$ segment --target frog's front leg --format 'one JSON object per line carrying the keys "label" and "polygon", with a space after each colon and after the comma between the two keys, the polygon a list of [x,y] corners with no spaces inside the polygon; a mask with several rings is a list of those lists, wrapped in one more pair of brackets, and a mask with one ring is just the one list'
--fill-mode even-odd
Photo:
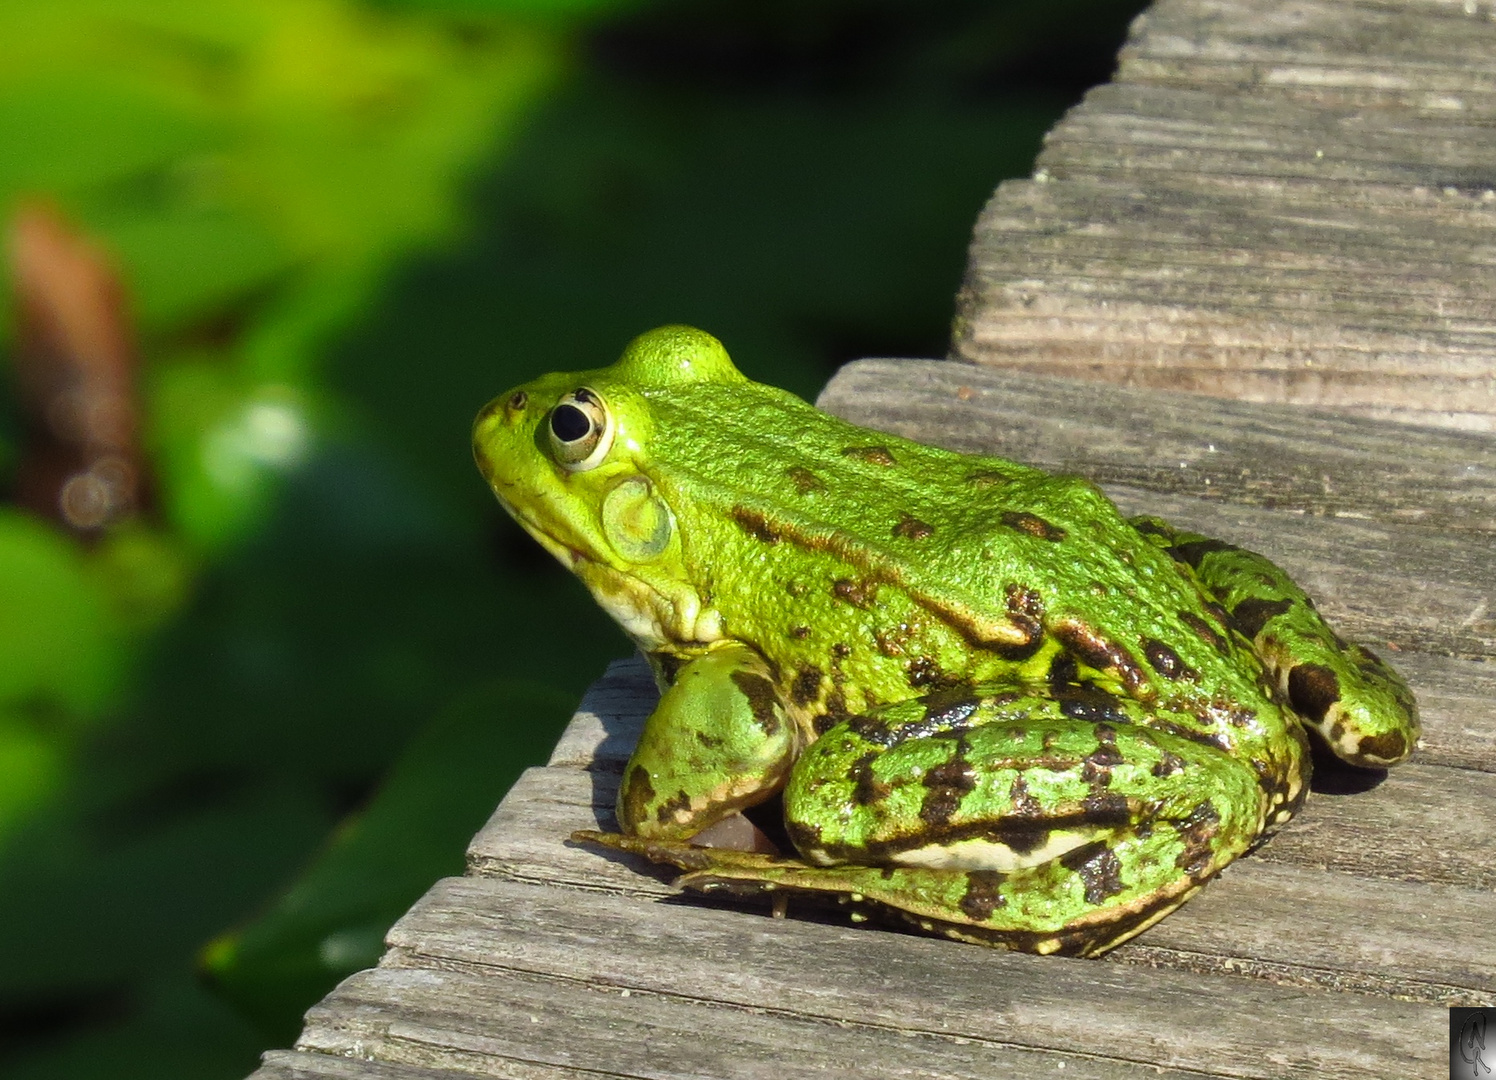
{"label": "frog's front leg", "polygon": [[832,728],[802,755],[785,790],[786,827],[805,861],[637,840],[622,846],[691,871],[678,883],[702,891],[830,893],[886,909],[927,931],[1026,951],[1091,955],[1114,946],[1168,913],[1249,846],[1262,830],[1267,801],[1254,769],[1212,745],[1148,728],[1143,707],[1121,701],[1111,722],[1075,718],[1076,702],[1057,699],[1044,690],[1006,691],[982,703],[906,702]]}
{"label": "frog's front leg", "polygon": [[797,734],[769,677],[769,666],[753,648],[731,641],[704,651],[679,667],[648,720],[624,772],[617,799],[617,819],[624,834],[643,838],[685,840],[737,811],[769,799],[784,786],[798,748]]}

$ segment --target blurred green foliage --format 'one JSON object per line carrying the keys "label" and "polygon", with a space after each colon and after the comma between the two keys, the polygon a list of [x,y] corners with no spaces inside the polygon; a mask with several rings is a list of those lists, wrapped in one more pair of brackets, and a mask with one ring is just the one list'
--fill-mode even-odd
{"label": "blurred green foliage", "polygon": [[[383,930],[440,874],[461,872],[463,847],[523,766],[543,761],[581,689],[628,646],[573,582],[498,512],[467,457],[467,424],[486,399],[544,370],[606,363],[635,332],[668,321],[694,322],[721,336],[747,373],[812,396],[837,364],[860,354],[940,355],[973,217],[999,178],[1026,173],[1042,133],[1087,84],[1104,79],[1135,4],[1100,0],[198,0],[57,0],[0,7],[0,207],[43,198],[110,250],[129,292],[144,364],[139,386],[159,507],[91,544],[0,503],[0,1067],[16,1077],[243,1076],[259,1050],[294,1038],[299,1013],[341,977],[375,960]],[[22,406],[0,377],[0,495],[24,453]]]}

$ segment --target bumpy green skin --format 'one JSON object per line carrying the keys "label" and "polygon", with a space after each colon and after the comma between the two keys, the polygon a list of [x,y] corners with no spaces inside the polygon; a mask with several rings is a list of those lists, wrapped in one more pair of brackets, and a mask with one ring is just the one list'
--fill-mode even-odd
{"label": "bumpy green skin", "polygon": [[[1095,955],[1159,919],[1297,811],[1307,788],[1306,723],[1349,763],[1385,767],[1409,756],[1419,732],[1412,698],[1398,676],[1366,650],[1340,642],[1296,585],[1264,558],[1145,518],[1128,522],[1093,484],[993,458],[958,455],[852,426],[739,374],[716,339],[687,327],[665,327],[638,337],[611,368],[545,376],[495,400],[479,415],[473,440],[479,466],[508,512],[579,577],[652,659],[664,692],[625,771],[617,808],[621,834],[577,834],[689,870],[681,883],[700,890],[820,892],[904,918],[925,931],[1031,951]],[[697,832],[781,793],[795,859],[690,844]],[[594,418],[580,438],[577,404]]]}

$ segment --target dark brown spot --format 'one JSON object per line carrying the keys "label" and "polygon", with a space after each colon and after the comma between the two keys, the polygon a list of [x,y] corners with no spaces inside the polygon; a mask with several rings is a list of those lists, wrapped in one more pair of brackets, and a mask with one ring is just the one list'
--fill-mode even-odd
{"label": "dark brown spot", "polygon": [[632,826],[645,820],[647,808],[656,798],[656,793],[653,789],[648,770],[643,765],[636,765],[629,775],[624,804],[621,808],[625,820],[619,822],[621,828],[626,832],[632,831]]}
{"label": "dark brown spot", "polygon": [[897,461],[886,446],[876,445],[860,447],[844,447],[841,452],[844,456],[868,463],[885,467],[893,467]]}
{"label": "dark brown spot", "polygon": [[834,727],[840,722],[839,718],[831,716],[830,714],[820,714],[813,719],[812,724],[812,728],[818,736],[823,735],[828,731]]}
{"label": "dark brown spot", "polygon": [[797,706],[804,706],[815,700],[819,694],[824,676],[820,669],[807,664],[800,667],[791,685],[790,694],[791,701]]}
{"label": "dark brown spot", "polygon": [[689,810],[691,803],[690,797],[684,791],[680,791],[674,796],[659,805],[656,815],[657,822],[662,825],[667,824],[674,820],[677,813]]}
{"label": "dark brown spot", "polygon": [[1026,817],[1040,817],[1043,813],[1040,803],[1029,791],[1023,776],[1019,775],[1014,780],[1011,786],[1009,796],[1011,814]]}
{"label": "dark brown spot", "polygon": [[1007,876],[996,870],[973,870],[966,873],[967,888],[959,904],[963,914],[975,922],[987,921],[996,909],[1003,907],[1006,902],[1000,891]]}
{"label": "dark brown spot", "polygon": [[1295,712],[1317,724],[1322,723],[1330,707],[1340,700],[1341,690],[1338,678],[1332,670],[1320,664],[1298,664],[1290,670],[1288,678],[1288,694],[1290,702]]}
{"label": "dark brown spot", "polygon": [[1230,645],[1228,640],[1205,620],[1192,612],[1182,611],[1177,614],[1181,620],[1221,653],[1228,654],[1230,650]]}
{"label": "dark brown spot", "polygon": [[1390,763],[1399,761],[1407,755],[1409,749],[1405,734],[1397,730],[1390,730],[1379,735],[1365,735],[1358,741],[1357,750],[1359,756],[1383,763]]}
{"label": "dark brown spot", "polygon": [[717,736],[712,735],[704,731],[696,730],[694,734],[696,741],[705,748],[712,750],[720,749],[724,744],[724,740]]}
{"label": "dark brown spot", "polygon": [[1096,670],[1115,674],[1127,690],[1134,693],[1147,686],[1147,677],[1132,655],[1118,643],[1107,638],[1091,626],[1076,619],[1065,619],[1053,626],[1052,631],[1070,653],[1082,663]]}
{"label": "dark brown spot", "polygon": [[1120,793],[1104,790],[1095,790],[1082,801],[1083,819],[1089,824],[1100,826],[1114,826],[1126,824],[1130,821],[1130,814],[1127,798]]}
{"label": "dark brown spot", "polygon": [[846,718],[846,723],[849,730],[864,740],[886,746],[891,744],[891,730],[887,722],[881,719],[863,714],[856,714]]}
{"label": "dark brown spot", "polygon": [[821,847],[821,830],[819,825],[811,824],[799,820],[785,819],[784,827],[794,849],[803,852]]}
{"label": "dark brown spot", "polygon": [[825,486],[824,482],[810,470],[800,466],[792,466],[785,471],[794,485],[798,494],[805,495],[815,491],[824,490]]}
{"label": "dark brown spot", "polygon": [[803,640],[809,637],[811,633],[810,626],[797,626],[791,629],[790,633],[792,637],[798,640]]}
{"label": "dark brown spot", "polygon": [[852,801],[858,805],[867,805],[885,797],[893,790],[887,783],[879,779],[873,774],[872,765],[879,755],[878,751],[869,751],[855,761],[851,770],[856,778],[851,795]]}
{"label": "dark brown spot", "polygon": [[966,482],[977,488],[982,489],[1005,485],[1011,482],[1011,477],[1003,473],[989,470],[971,472],[965,477]]}
{"label": "dark brown spot", "polygon": [[1019,817],[1005,817],[998,820],[992,829],[991,839],[995,842],[1002,844],[1018,855],[1024,855],[1039,849],[1048,841],[1051,833],[1051,829],[1040,820],[1029,820]]}
{"label": "dark brown spot", "polygon": [[909,661],[905,666],[907,683],[913,688],[922,689],[941,685],[947,680],[943,670],[935,659],[929,656],[918,656]]}
{"label": "dark brown spot", "polygon": [[766,737],[771,737],[777,733],[780,727],[780,703],[778,695],[768,679],[754,672],[734,671],[729,677],[748,701],[755,721]]}
{"label": "dark brown spot", "polygon": [[914,541],[921,540],[933,534],[934,528],[925,522],[907,513],[901,513],[900,521],[892,529],[892,535]]}
{"label": "dark brown spot", "polygon": [[1114,729],[1106,723],[1096,724],[1095,730],[1098,740],[1098,747],[1083,759],[1084,764],[1093,770],[1107,770],[1124,762],[1124,758],[1116,745],[1116,734]]}
{"label": "dark brown spot", "polygon": [[1211,846],[1219,831],[1220,817],[1210,800],[1204,800],[1184,819],[1174,825],[1184,845],[1176,860],[1176,866],[1192,877],[1198,876],[1208,869],[1213,856]]}
{"label": "dark brown spot", "polygon": [[511,395],[506,404],[508,409],[513,412],[519,412],[526,408],[528,401],[528,396],[526,392],[522,390],[518,390]]}
{"label": "dark brown spot", "polygon": [[1111,849],[1103,844],[1078,865],[1069,867],[1078,873],[1084,884],[1084,893],[1086,902],[1093,905],[1098,904],[1122,891],[1123,885],[1121,878],[1122,867],[1119,859]]}
{"label": "dark brown spot", "polygon": [[1257,599],[1248,599],[1241,602],[1231,613],[1232,620],[1241,633],[1249,639],[1255,639],[1262,631],[1268,621],[1289,611],[1293,606],[1293,601],[1288,599],[1271,600]]}
{"label": "dark brown spot", "polygon": [[1048,680],[1052,685],[1061,686],[1077,683],[1079,677],[1078,669],[1075,658],[1064,652],[1057,652],[1052,659],[1048,674]]}
{"label": "dark brown spot", "polygon": [[1026,512],[1006,511],[1001,514],[1000,519],[1003,525],[1047,541],[1056,542],[1064,540],[1067,534],[1065,529],[1055,525],[1036,515]]}
{"label": "dark brown spot", "polygon": [[831,652],[833,657],[837,659],[843,659],[850,655],[852,651],[851,645],[841,642],[836,642],[831,647]]}
{"label": "dark brown spot", "polygon": [[934,693],[924,698],[926,708],[922,726],[932,731],[965,730],[967,720],[977,711],[978,701],[973,697],[963,696],[961,691],[969,687],[954,687],[951,691]]}
{"label": "dark brown spot", "polygon": [[1163,677],[1172,680],[1199,681],[1199,673],[1185,663],[1172,648],[1155,639],[1147,639],[1144,643],[1144,653],[1151,666]]}
{"label": "dark brown spot", "polygon": [[831,592],[834,597],[860,609],[866,609],[872,606],[876,599],[878,586],[876,582],[867,581],[857,582],[850,579],[837,579],[833,583]]}
{"label": "dark brown spot", "polygon": [[1202,539],[1172,546],[1166,549],[1167,553],[1177,561],[1185,563],[1194,568],[1198,569],[1205,556],[1215,552],[1240,550],[1235,546],[1219,540]]}
{"label": "dark brown spot", "polygon": [[1153,776],[1163,778],[1185,770],[1186,762],[1183,758],[1165,750],[1150,771]]}
{"label": "dark brown spot", "polygon": [[959,808],[962,798],[975,787],[976,779],[959,747],[957,752],[950,760],[927,771],[921,781],[927,790],[919,812],[920,819],[933,826],[947,825]]}
{"label": "dark brown spot", "polygon": [[745,533],[766,544],[777,544],[781,538],[778,531],[762,513],[743,506],[735,506],[731,512],[732,519]]}
{"label": "dark brown spot", "polygon": [[1122,891],[1121,864],[1117,857],[1104,842],[1097,841],[1082,845],[1060,856],[1059,861],[1064,867],[1079,875],[1084,885],[1086,902],[1092,904],[1097,904]]}
{"label": "dark brown spot", "polygon": [[1036,590],[1011,582],[1005,586],[1006,607],[1010,623],[1024,634],[1026,648],[1032,651],[1037,649],[1042,640],[1044,608],[1042,598]]}

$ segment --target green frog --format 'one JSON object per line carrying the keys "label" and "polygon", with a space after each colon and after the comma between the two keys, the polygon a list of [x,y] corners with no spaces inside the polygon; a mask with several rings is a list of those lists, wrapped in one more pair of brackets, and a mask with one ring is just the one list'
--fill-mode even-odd
{"label": "green frog", "polygon": [[[686,871],[679,884],[704,892],[814,894],[959,939],[1045,954],[1095,955],[1142,931],[1292,817],[1305,797],[1310,766],[1306,729],[1350,765],[1382,769],[1410,756],[1420,728],[1406,684],[1368,649],[1341,640],[1287,575],[1263,557],[1146,517],[1126,519],[1093,483],[996,458],[958,454],[854,426],[740,374],[717,339],[692,327],[666,326],[638,336],[611,367],[541,377],[493,400],[475,421],[475,460],[504,508],[582,582],[650,659],[662,694],[621,777],[616,833],[580,832],[574,838],[647,856]],[[790,853],[728,828],[747,809],[779,799]]]}

